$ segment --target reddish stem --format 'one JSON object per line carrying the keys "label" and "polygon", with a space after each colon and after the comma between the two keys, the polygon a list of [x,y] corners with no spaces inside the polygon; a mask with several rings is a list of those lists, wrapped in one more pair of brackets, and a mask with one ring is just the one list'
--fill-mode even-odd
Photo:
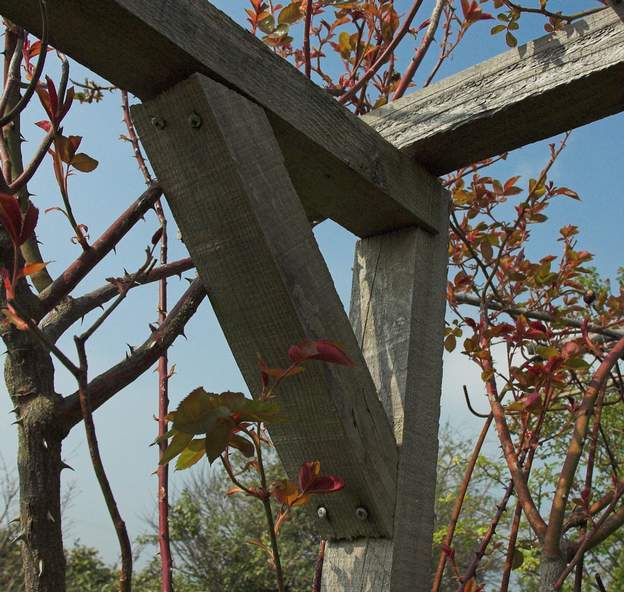
{"label": "reddish stem", "polygon": [[324,561],[326,544],[326,540],[321,540],[319,548],[319,552],[317,558],[315,566],[315,574],[313,583],[312,592],[321,592],[322,578],[322,573]]}
{"label": "reddish stem", "polygon": [[303,45],[304,53],[304,64],[305,74],[309,79],[311,76],[311,72],[312,68],[311,63],[310,38],[311,25],[313,8],[313,0],[307,0],[305,17],[304,36],[304,41]]}
{"label": "reddish stem", "polygon": [[401,28],[379,57],[364,74],[356,84],[337,100],[343,104],[352,99],[359,90],[372,78],[388,59],[396,47],[409,31],[411,24],[421,5],[424,0],[414,0],[412,6],[405,19]]}

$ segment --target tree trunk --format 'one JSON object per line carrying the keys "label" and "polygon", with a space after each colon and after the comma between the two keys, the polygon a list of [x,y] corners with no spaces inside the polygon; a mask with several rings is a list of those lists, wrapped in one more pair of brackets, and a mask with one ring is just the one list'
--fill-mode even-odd
{"label": "tree trunk", "polygon": [[566,563],[562,554],[557,557],[547,557],[543,555],[540,566],[540,592],[555,592],[554,585],[565,568],[566,567]]}
{"label": "tree trunk", "polygon": [[61,397],[54,392],[54,369],[50,355],[35,339],[31,334],[11,327],[4,331],[2,336],[8,350],[5,366],[6,385],[14,405],[17,419],[18,439],[18,469],[20,485],[20,539],[16,544],[21,544],[25,587],[26,592],[65,592],[65,562],[61,524],[61,443],[66,433],[60,412]]}

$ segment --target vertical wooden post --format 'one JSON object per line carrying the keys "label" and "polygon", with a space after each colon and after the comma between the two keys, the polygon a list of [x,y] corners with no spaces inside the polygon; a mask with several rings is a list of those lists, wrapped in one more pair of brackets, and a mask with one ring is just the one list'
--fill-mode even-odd
{"label": "vertical wooden post", "polygon": [[[359,241],[356,249],[350,318],[387,415],[393,424],[395,437],[400,449],[399,471],[393,540],[363,539],[352,541],[332,541],[327,545],[323,574],[323,590],[327,592],[425,592],[429,590],[432,570],[432,542],[438,442],[437,438],[442,370],[442,357],[448,248],[448,231],[434,235],[415,228],[402,230]],[[440,190],[439,228],[447,228],[448,196]]]}

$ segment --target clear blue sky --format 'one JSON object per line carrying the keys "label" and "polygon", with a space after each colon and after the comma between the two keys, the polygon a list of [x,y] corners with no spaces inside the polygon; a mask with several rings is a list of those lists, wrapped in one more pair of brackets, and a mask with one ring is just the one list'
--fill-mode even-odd
{"label": "clear blue sky", "polygon": [[[622,155],[624,151],[624,116],[616,116],[577,130],[553,172],[554,179],[578,191],[584,201],[562,200],[536,239],[536,253],[553,248],[559,227],[569,222],[582,228],[581,247],[595,253],[598,269],[613,278],[622,261],[623,242],[621,228],[624,212],[621,190]],[[147,446],[155,435],[156,375],[150,371],[96,414],[96,419],[103,458],[132,536],[145,532],[144,516],[153,512],[157,480],[151,474],[157,463],[156,450]],[[117,140],[124,131],[117,94],[97,106],[75,105],[65,123],[65,133],[84,135],[83,149],[101,162],[99,168],[90,175],[76,174],[70,182],[77,218],[88,224],[91,236],[96,237],[143,189],[143,179],[138,175],[128,145]],[[178,339],[169,356],[178,369],[170,387],[174,404],[199,384],[213,391],[246,389],[210,307],[206,301],[187,331],[188,340]],[[114,534],[91,469],[81,425],[66,440],[63,456],[77,471],[64,473],[65,484],[73,483],[77,490],[67,511],[67,544],[78,537],[83,543],[99,548],[110,561],[117,557]],[[91,373],[95,375],[123,358],[126,344],[142,343],[155,316],[156,285],[136,290],[89,346]],[[467,384],[478,394],[479,374],[458,353],[446,358],[443,394],[443,418],[468,437],[481,425],[465,412],[460,385]],[[150,213],[114,254],[108,257],[79,289],[78,294],[103,284],[106,278],[138,267],[143,259],[143,249],[156,227],[155,216]],[[348,306],[354,237],[329,221],[319,227],[316,234],[343,302]],[[68,239],[69,231],[58,213],[43,214],[39,234],[52,276],[59,273],[80,251]],[[462,50],[443,68],[442,77],[506,50],[502,37],[490,38],[488,31],[493,22],[484,22],[471,30]],[[495,173],[503,177],[519,173],[524,179],[537,173],[547,157],[546,141],[516,151]],[[30,187],[41,210],[58,205],[60,200],[51,172],[49,161]],[[0,399],[0,451],[7,462],[12,463],[16,452],[15,427],[10,425],[9,402],[6,392]],[[26,138],[36,145],[41,132],[31,124],[44,116],[38,106],[29,112],[23,127]],[[213,3],[242,23],[244,0],[217,0]],[[75,391],[74,381],[61,368],[57,377],[57,390],[64,394]],[[519,32],[522,41],[542,35],[541,24],[533,22]],[[172,232],[171,259],[185,256],[183,247]],[[186,282],[173,279],[171,301],[187,286]],[[71,76],[79,81],[89,74],[75,65]],[[173,474],[173,489],[181,487],[185,474]],[[75,355],[69,337],[60,344],[65,351]],[[566,1],[566,6],[585,7],[588,2]],[[396,1],[398,8],[407,7],[407,0]]]}

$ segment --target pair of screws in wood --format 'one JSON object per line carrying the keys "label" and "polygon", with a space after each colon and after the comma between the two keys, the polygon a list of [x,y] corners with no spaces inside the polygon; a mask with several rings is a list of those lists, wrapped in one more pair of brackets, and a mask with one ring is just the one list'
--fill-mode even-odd
{"label": "pair of screws in wood", "polygon": [[[188,120],[189,125],[194,129],[199,129],[202,124],[202,119],[200,115],[194,112],[189,115]],[[160,131],[165,129],[167,125],[166,120],[159,116],[152,116],[151,121],[153,127]]]}
{"label": "pair of screws in wood", "polygon": [[[363,506],[358,506],[355,511],[356,518],[359,520],[364,521],[368,519],[368,511]],[[317,510],[317,515],[319,519],[327,519],[328,513],[327,508],[323,506],[319,506]]]}

